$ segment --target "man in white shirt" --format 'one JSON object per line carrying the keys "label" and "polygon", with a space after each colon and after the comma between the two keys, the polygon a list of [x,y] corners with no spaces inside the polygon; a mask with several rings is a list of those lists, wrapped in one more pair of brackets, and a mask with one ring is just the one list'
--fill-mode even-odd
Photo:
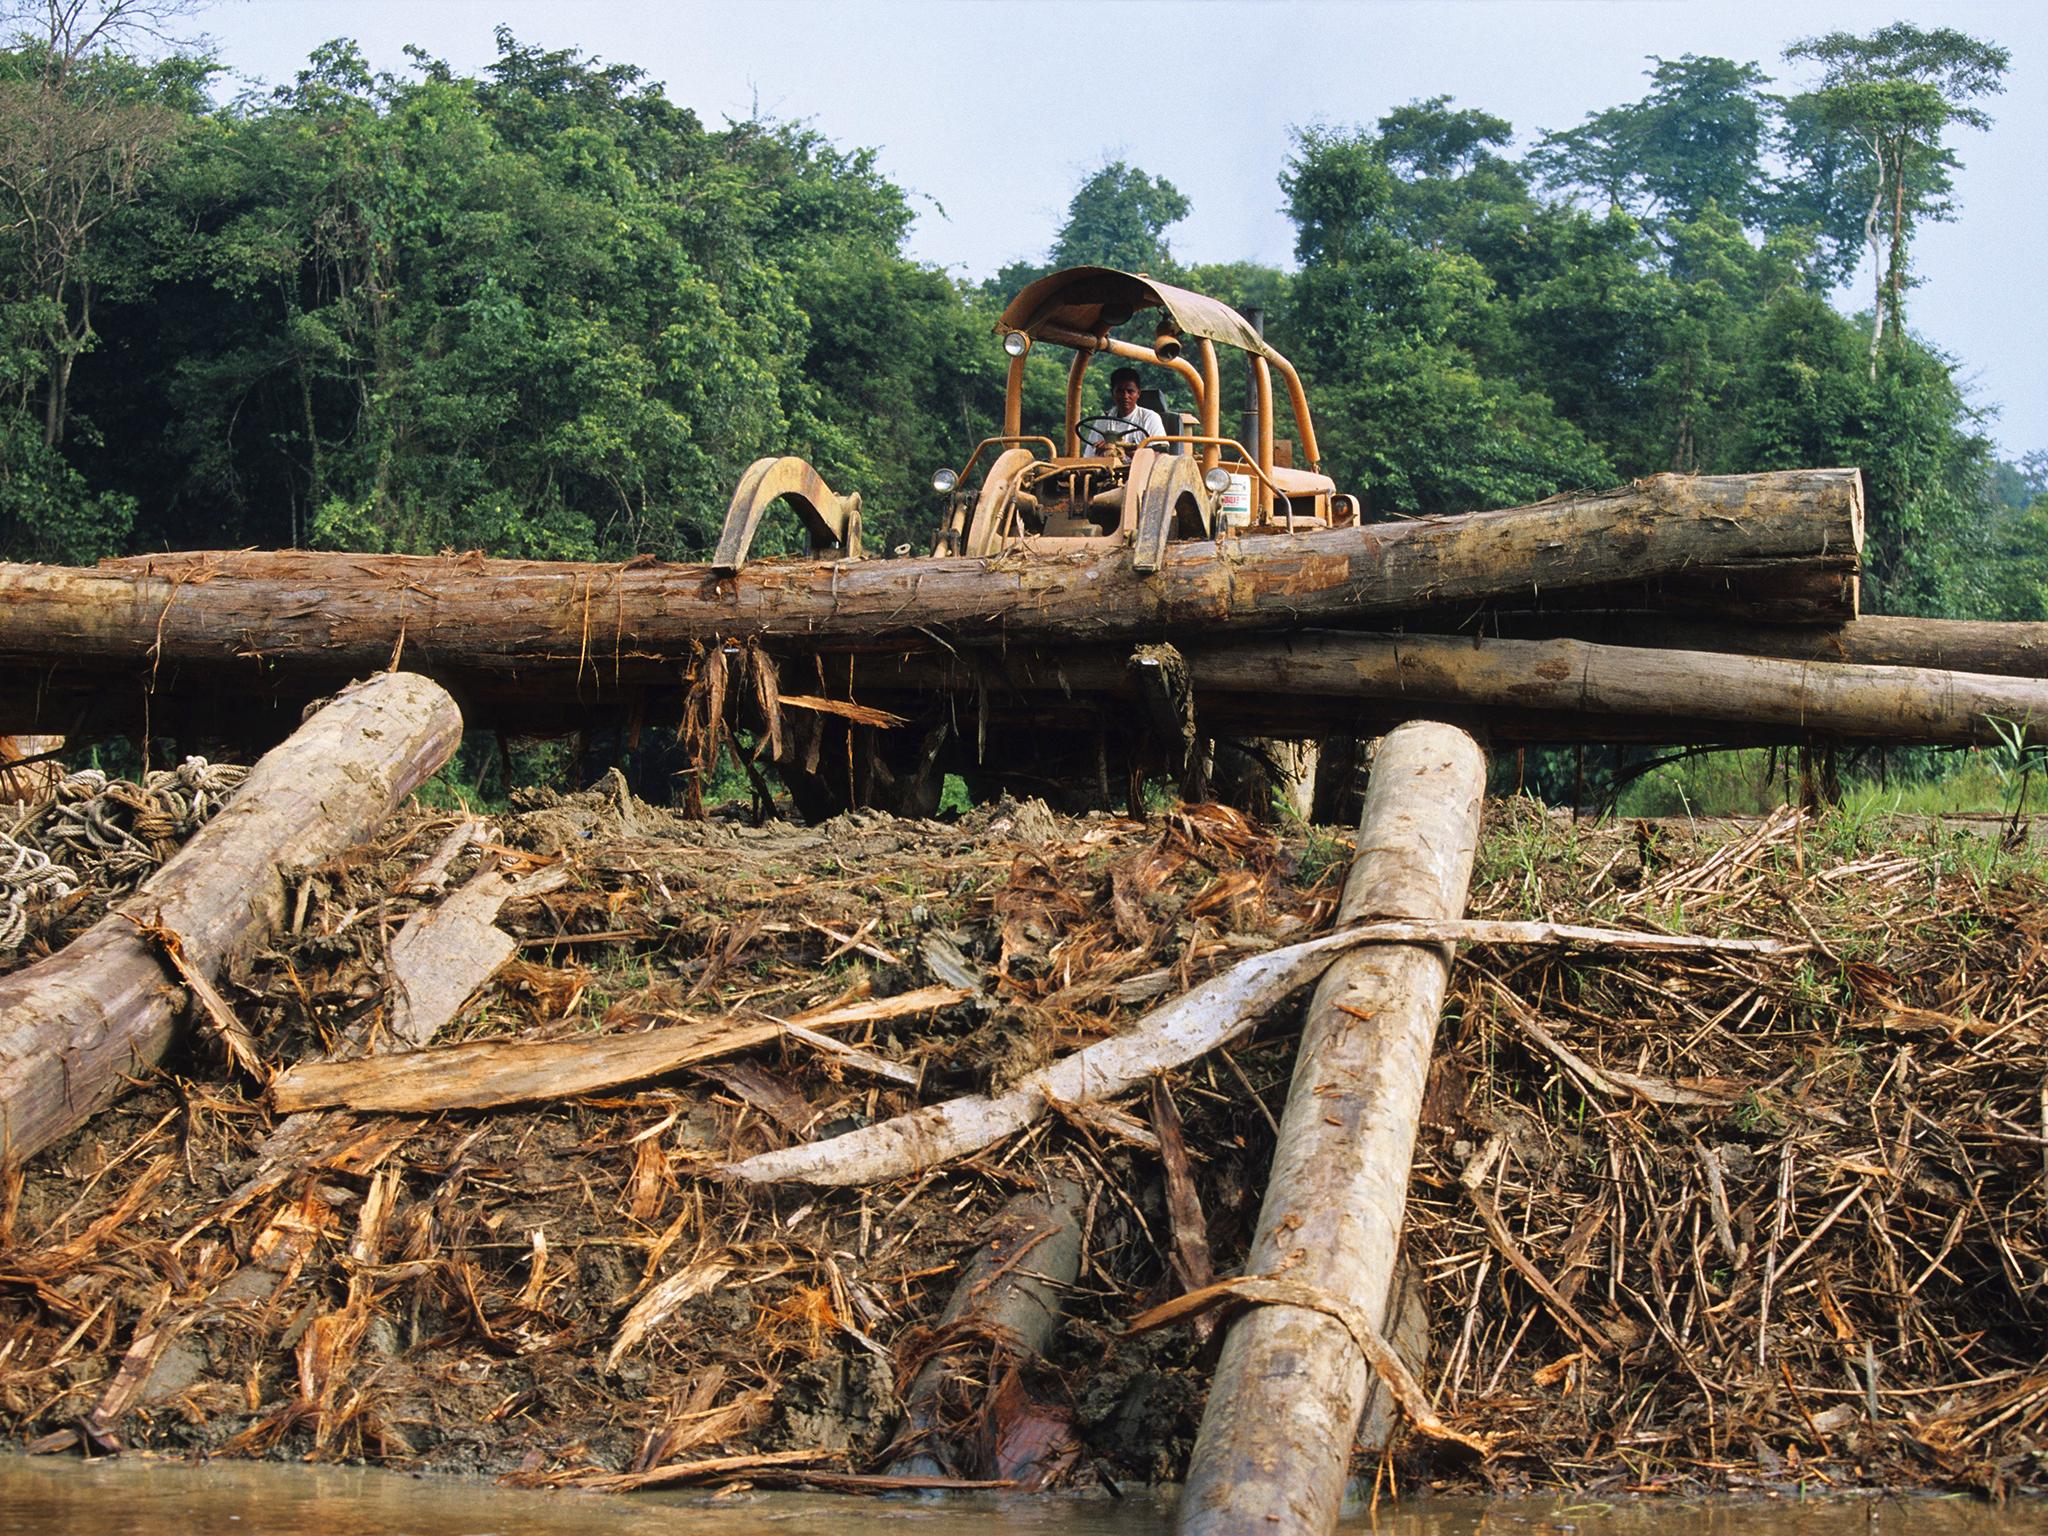
{"label": "man in white shirt", "polygon": [[1159,414],[1138,403],[1140,388],[1137,370],[1121,366],[1111,374],[1111,392],[1115,409],[1111,415],[1087,418],[1081,426],[1086,456],[1102,456],[1108,453],[1111,445],[1118,443],[1135,446],[1149,437],[1165,435],[1165,426]]}

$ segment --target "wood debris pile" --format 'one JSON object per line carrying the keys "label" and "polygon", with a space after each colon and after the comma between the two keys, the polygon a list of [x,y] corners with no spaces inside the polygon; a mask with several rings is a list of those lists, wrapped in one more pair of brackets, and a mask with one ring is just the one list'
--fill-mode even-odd
{"label": "wood debris pile", "polygon": [[[719,1176],[731,1164],[966,1094],[998,1093],[1251,955],[1327,931],[1348,846],[1328,832],[1271,833],[1213,805],[1174,807],[1146,823],[1003,801],[946,824],[855,814],[815,828],[682,821],[611,789],[536,798],[494,828],[415,812],[295,886],[287,932],[221,991],[257,1049],[256,1077],[190,1053],[0,1186],[0,1426],[35,1451],[143,1447],[490,1471],[530,1485],[619,1489],[679,1482],[1114,1484],[1181,1475],[1208,1379],[1208,1328],[1127,1329],[1142,1312],[1241,1268],[1293,1059],[1293,1023],[1277,1021],[1109,1103],[1054,1103],[1021,1134],[917,1175],[859,1187],[752,1186]],[[1407,1267],[1429,1337],[1406,1348],[1443,1424],[1495,1447],[1479,1465],[1395,1432],[1382,1475],[1594,1488],[1902,1483],[2001,1490],[2048,1482],[2046,894],[2026,858],[1985,843],[1785,814],[1741,829],[1585,825],[1514,800],[1491,805],[1470,915],[1747,937],[1800,935],[1803,958],[1685,951],[1589,959],[1567,944],[1462,948],[1426,1100],[1407,1215]],[[586,1065],[679,1030],[702,1047],[655,1072],[491,1107],[408,1114],[274,1104],[300,1063],[379,1058],[424,994],[395,985],[397,936],[493,868],[506,886],[496,920],[514,955],[434,1039],[485,1056],[537,1040]],[[994,1311],[1008,1286],[1072,1263],[1042,1349]],[[46,912],[21,960],[67,936]]]}

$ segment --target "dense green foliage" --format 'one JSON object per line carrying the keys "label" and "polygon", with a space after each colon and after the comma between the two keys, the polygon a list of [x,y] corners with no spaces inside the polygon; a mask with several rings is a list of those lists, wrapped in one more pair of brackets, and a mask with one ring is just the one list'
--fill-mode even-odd
{"label": "dense green foliage", "polygon": [[[1696,56],[1651,61],[1645,95],[1514,152],[1511,124],[1437,96],[1362,127],[1302,129],[1277,180],[1296,229],[1295,268],[1185,264],[1168,241],[1190,204],[1173,184],[1117,159],[1083,180],[1059,229],[1019,237],[1035,254],[976,286],[906,257],[911,204],[873,161],[806,126],[754,121],[709,128],[630,67],[534,49],[501,32],[496,63],[469,79],[422,55],[386,75],[338,41],[272,95],[216,107],[205,95],[212,64],[24,36],[0,56],[0,193],[38,217],[0,219],[0,557],[83,561],[127,548],[286,545],[596,558],[702,555],[742,469],[758,455],[794,451],[866,500],[871,545],[924,544],[934,512],[925,477],[996,428],[1004,367],[991,327],[1007,293],[1051,266],[1088,261],[1153,271],[1266,313],[1269,333],[1305,374],[1328,469],[1382,516],[1507,504],[1659,470],[1860,464],[1870,479],[1872,606],[1893,611],[2048,617],[2048,517],[2039,465],[1996,465],[1948,359],[1904,326],[1915,222],[1951,215],[1952,131],[1988,125],[1975,100],[1997,89],[2005,55],[1956,33],[1893,28],[1799,45],[1815,89],[1782,98],[1758,65]],[[1868,249],[1878,250],[1877,315],[1847,316],[1828,301]],[[1042,427],[1059,409],[1060,370],[1032,364],[1028,411]],[[1901,216],[1872,233],[1866,211],[1892,193]]]}

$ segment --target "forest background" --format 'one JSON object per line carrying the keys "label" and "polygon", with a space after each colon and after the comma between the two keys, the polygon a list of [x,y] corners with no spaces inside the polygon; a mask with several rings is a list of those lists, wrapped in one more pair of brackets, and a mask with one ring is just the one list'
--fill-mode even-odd
{"label": "forest background", "polygon": [[[1498,507],[1650,473],[1859,464],[1869,493],[1866,608],[1881,613],[2048,620],[2048,453],[2000,462],[1947,354],[1911,328],[1914,232],[1960,214],[1951,195],[1960,141],[1985,130],[2010,59],[1995,43],[1912,23],[1806,39],[1776,65],[1703,56],[1648,60],[1642,98],[1543,133],[1517,155],[1514,126],[1480,108],[1424,97],[1360,127],[1302,126],[1275,178],[1295,233],[1295,267],[1180,263],[1171,244],[1188,199],[1142,166],[1112,159],[1083,179],[1038,263],[967,281],[907,257],[911,195],[818,125],[759,119],[709,127],[629,65],[529,47],[501,29],[495,63],[468,77],[415,50],[401,72],[378,72],[345,40],[319,48],[289,86],[219,104],[219,61],[165,42],[164,11],[138,0],[17,4],[0,58],[0,558],[75,563],[139,549],[270,546],[602,559],[705,556],[738,474],[758,455],[793,451],[865,498],[870,546],[925,548],[937,513],[928,478],[999,427],[1004,359],[992,330],[1005,297],[1045,269],[1085,261],[1151,272],[1265,313],[1268,336],[1301,367],[1330,471],[1380,518]],[[1027,419],[1057,420],[1063,381],[1051,363],[1027,371]],[[1857,314],[1828,301],[1867,256],[1871,285]]]}

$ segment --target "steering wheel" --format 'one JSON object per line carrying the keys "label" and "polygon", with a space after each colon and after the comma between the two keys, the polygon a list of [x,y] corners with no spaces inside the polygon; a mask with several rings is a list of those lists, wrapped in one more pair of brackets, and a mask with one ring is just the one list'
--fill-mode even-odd
{"label": "steering wheel", "polygon": [[1105,415],[1080,418],[1076,425],[1077,434],[1081,439],[1084,447],[1132,449],[1149,435],[1144,427],[1121,417]]}

